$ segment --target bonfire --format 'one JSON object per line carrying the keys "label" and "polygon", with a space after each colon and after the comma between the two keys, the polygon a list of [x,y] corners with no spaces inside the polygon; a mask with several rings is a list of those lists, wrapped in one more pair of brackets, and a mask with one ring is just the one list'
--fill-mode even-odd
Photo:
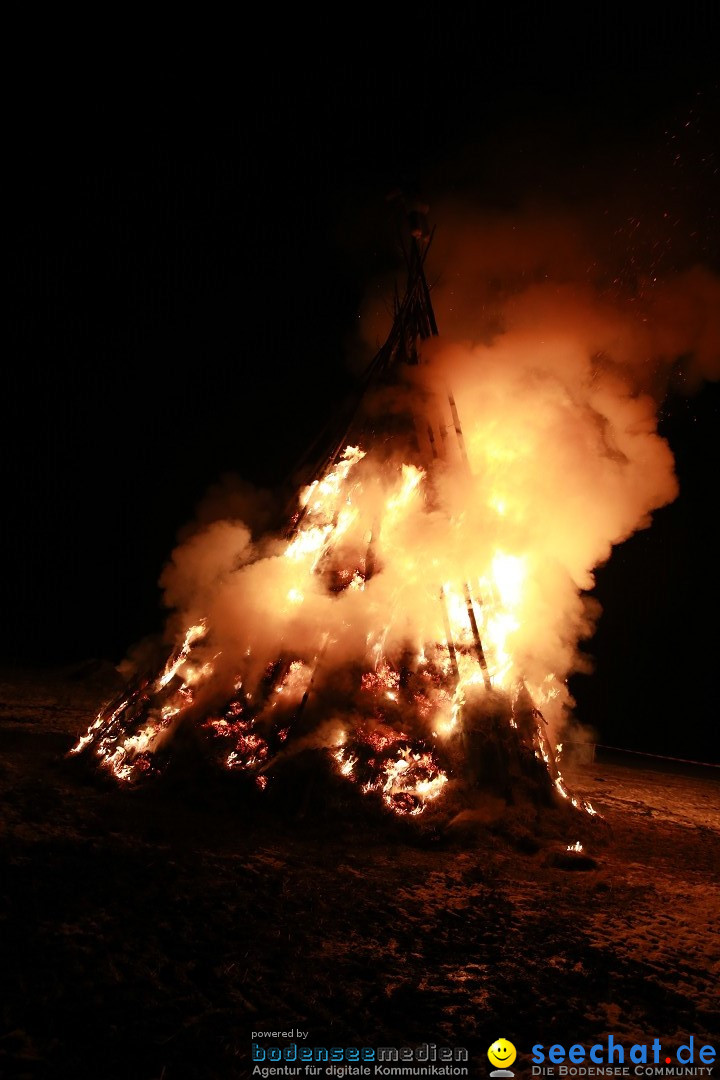
{"label": "bonfire", "polygon": [[522,630],[543,611],[548,636],[558,633],[542,587],[544,548],[534,542],[542,527],[524,507],[528,468],[544,469],[532,431],[511,410],[494,416],[492,399],[475,415],[466,415],[445,370],[432,362],[438,330],[425,268],[432,237],[417,214],[404,247],[407,281],[403,296],[395,298],[391,330],[360,380],[354,401],[332,424],[323,455],[303,483],[283,531],[257,538],[241,522],[217,523],[178,555],[168,574],[177,609],[169,623],[169,652],[160,667],[140,672],[95,718],[71,752],[88,756],[121,784],[137,784],[161,773],[172,756],[174,738],[182,725],[192,725],[211,759],[264,791],[302,750],[322,754],[342,778],[398,816],[416,816],[442,801],[450,788],[487,790],[506,802],[522,797],[567,803],[592,816],[595,810],[568,790],[559,769],[559,736],[570,706],[566,671],[545,668],[545,649]]}

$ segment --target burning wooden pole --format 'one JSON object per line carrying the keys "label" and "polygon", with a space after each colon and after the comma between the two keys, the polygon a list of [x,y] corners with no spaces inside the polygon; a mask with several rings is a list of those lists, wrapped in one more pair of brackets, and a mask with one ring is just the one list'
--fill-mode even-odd
{"label": "burning wooden pole", "polygon": [[491,690],[492,686],[486,659],[480,636],[472,597],[468,583],[464,583],[464,590],[468,615],[474,641],[477,657],[482,673],[484,686],[486,690]]}
{"label": "burning wooden pole", "polygon": [[447,601],[444,586],[440,587],[440,597],[444,629],[451,666],[453,672],[456,688],[460,681],[460,676],[455,645],[447,608]]}

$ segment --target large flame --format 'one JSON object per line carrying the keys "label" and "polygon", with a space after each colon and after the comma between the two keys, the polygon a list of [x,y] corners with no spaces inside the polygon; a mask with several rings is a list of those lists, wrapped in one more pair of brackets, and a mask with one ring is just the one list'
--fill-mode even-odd
{"label": "large flame", "polygon": [[[443,743],[457,735],[469,686],[516,693],[522,677],[513,648],[513,636],[523,622],[529,557],[486,545],[469,545],[460,563],[468,572],[448,578],[464,527],[464,515],[435,510],[427,472],[413,462],[379,461],[358,446],[348,446],[325,475],[299,493],[295,529],[271,561],[278,587],[270,617],[281,632],[276,643],[298,642],[295,619],[302,619],[303,608],[333,597],[328,628],[304,642],[303,656],[266,661],[261,679],[251,680],[255,663],[252,625],[241,653],[249,664],[236,666],[231,697],[203,720],[203,727],[222,743],[225,767],[254,775],[261,788],[267,783],[267,769],[282,750],[298,707],[306,701],[320,665],[326,673],[350,657],[366,666],[357,689],[365,717],[373,720],[336,739],[332,757],[341,775],[358,781],[365,793],[376,792],[395,813],[416,815],[441,794],[448,777],[441,765]],[[159,675],[101,713],[73,750],[78,753],[92,743],[101,762],[120,781],[131,781],[152,768],[153,758],[180,717],[192,707],[199,693],[210,684],[224,654],[210,638],[207,616],[190,625]],[[550,673],[528,690],[544,707],[564,693],[563,684]],[[549,766],[553,761],[538,712],[530,743]],[[366,629],[357,655],[348,654],[347,631],[358,618]],[[409,542],[429,529],[436,532],[430,559],[424,544]],[[507,495],[499,515],[520,514]],[[414,729],[412,738],[398,727],[399,716]],[[562,797],[568,797],[558,772],[554,781]],[[261,560],[247,568],[248,577],[255,567],[269,566],[271,560]],[[448,545],[447,557],[441,557],[438,536]],[[127,720],[142,716],[142,722],[129,730]],[[373,574],[368,567],[372,548]]]}

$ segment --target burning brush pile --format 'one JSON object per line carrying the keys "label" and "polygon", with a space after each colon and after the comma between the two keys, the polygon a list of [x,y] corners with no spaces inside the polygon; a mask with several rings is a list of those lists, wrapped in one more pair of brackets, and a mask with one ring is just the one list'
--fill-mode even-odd
{"label": "burning brush pile", "polygon": [[216,520],[178,548],[162,579],[173,612],[166,637],[174,643],[164,665],[138,675],[96,718],[74,748],[123,784],[137,784],[163,771],[172,755],[175,734],[190,725],[210,758],[264,792],[302,752],[320,753],[344,780],[397,815],[418,815],[457,792],[489,791],[508,802],[569,803],[592,816],[594,809],[567,790],[560,771],[561,740],[572,706],[566,679],[580,664],[577,643],[592,633],[596,613],[584,593],[593,585],[592,569],[676,492],[671,453],[656,431],[656,401],[627,372],[655,346],[647,322],[583,292],[534,286],[514,291],[501,328],[470,344],[439,337],[424,268],[430,237],[418,227],[407,251],[407,289],[395,305],[391,331],[364,374],[355,400],[327,438],[326,453],[300,491],[284,531],[254,537],[242,520]]}

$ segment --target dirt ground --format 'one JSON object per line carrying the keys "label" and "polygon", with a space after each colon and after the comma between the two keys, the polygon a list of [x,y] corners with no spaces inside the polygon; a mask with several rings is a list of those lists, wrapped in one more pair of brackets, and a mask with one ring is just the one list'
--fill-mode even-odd
{"label": "dirt ground", "polygon": [[[575,768],[567,779],[602,813],[602,822],[585,822],[561,810],[539,814],[515,807],[468,831],[389,821],[347,787],[314,785],[312,797],[264,803],[241,792],[234,777],[180,770],[144,790],[118,790],[64,755],[111,687],[114,675],[100,664],[68,672],[0,675],[0,841],[4,866],[0,886],[0,927],[3,994],[0,1030],[0,1076],[26,1077],[231,1078],[249,1075],[251,1031],[302,1027],[311,1046],[416,1046],[425,1042],[468,1047],[471,1075],[487,1075],[486,1047],[500,1035],[518,1046],[517,1074],[528,1075],[531,1045],[599,1041],[610,1032],[625,1045],[658,1037],[670,1049],[689,1036],[720,1043],[720,782],[711,770],[673,773],[598,763]],[[567,846],[580,838],[595,865],[564,858]]]}

